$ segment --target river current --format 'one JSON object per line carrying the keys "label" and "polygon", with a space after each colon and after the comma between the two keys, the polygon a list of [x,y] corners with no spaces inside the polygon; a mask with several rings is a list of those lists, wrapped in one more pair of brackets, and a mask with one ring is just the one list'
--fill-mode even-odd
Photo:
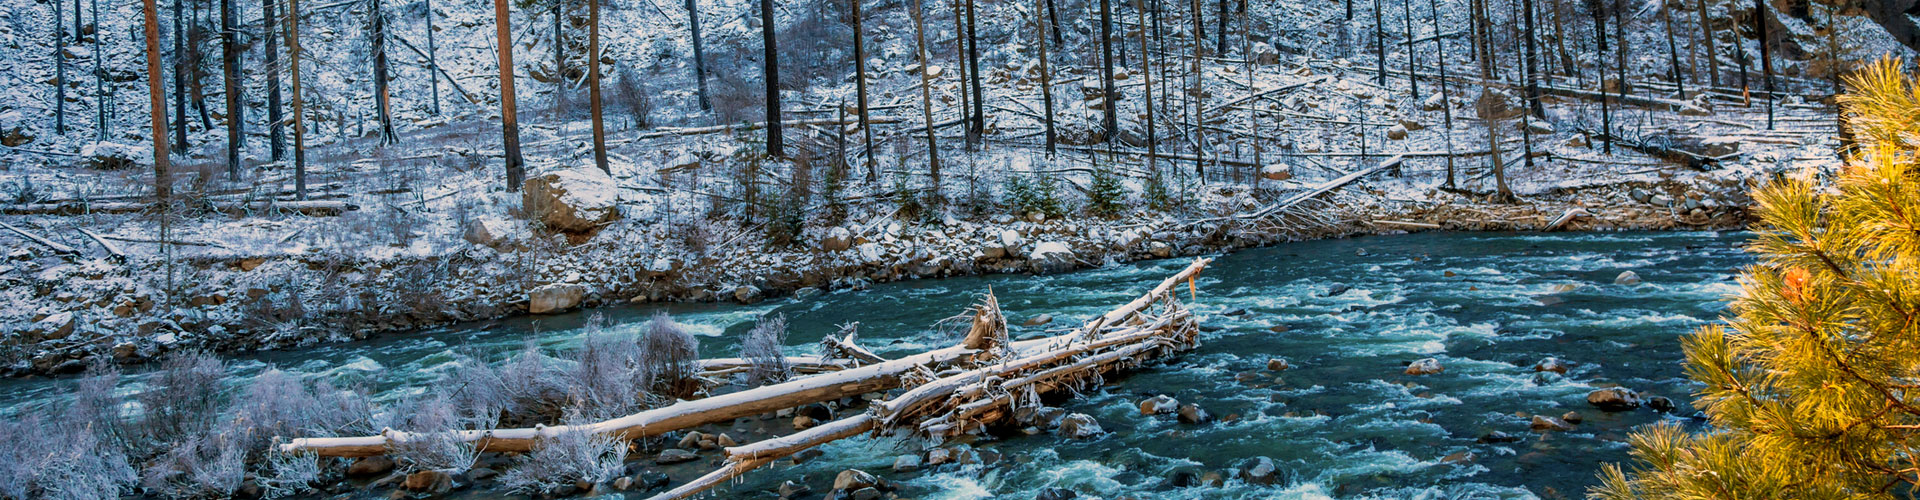
{"label": "river current", "polygon": [[[904,495],[925,499],[1031,498],[1044,488],[1072,488],[1083,498],[1578,498],[1595,482],[1600,464],[1627,460],[1625,438],[1633,427],[1664,420],[1687,421],[1692,383],[1685,378],[1678,336],[1719,319],[1739,268],[1753,261],[1741,250],[1749,235],[1733,232],[1483,233],[1436,232],[1282,244],[1222,256],[1201,276],[1193,308],[1204,327],[1201,346],[1166,363],[1146,366],[1060,404],[1095,417],[1109,434],[1094,440],[1070,441],[1048,434],[974,442],[1008,457],[1000,462],[893,475],[888,468],[908,447],[890,439],[845,439],[805,465],[764,468],[717,492],[722,498],[769,498],[780,481],[806,475],[817,483],[848,467],[872,471],[908,487]],[[531,338],[554,350],[577,346],[588,314],[602,314],[614,331],[636,334],[652,312],[664,309],[699,333],[705,357],[737,356],[737,338],[762,314],[785,313],[791,326],[789,354],[814,354],[818,340],[844,323],[859,321],[862,343],[886,357],[952,345],[951,333],[934,328],[991,288],[1002,304],[1016,339],[1067,328],[1129,300],[1190,261],[1170,258],[1049,276],[1000,275],[891,283],[803,300],[783,298],[754,305],[696,304],[629,306],[438,328],[363,342],[234,356],[235,373],[246,377],[272,367],[312,376],[357,380],[393,400],[418,392],[451,365],[455,348],[512,351]],[[1229,479],[1223,488],[1175,488],[1167,483],[1176,472],[1221,471],[1258,455],[1274,459],[1282,473],[1275,485],[1252,485]],[[1585,402],[1587,391],[1615,384],[1674,399],[1677,410],[1602,413]],[[1198,427],[1138,413],[1137,401],[1158,393],[1201,405],[1222,421]],[[0,412],[55,396],[61,384],[42,380],[0,382]],[[1526,414],[1560,415],[1580,412],[1585,421],[1568,432],[1531,432]],[[1443,374],[1404,376],[1405,364],[1429,356],[1443,363]],[[1572,366],[1565,375],[1532,370],[1543,357],[1558,357]],[[1480,438],[1496,430],[1520,438],[1517,442],[1483,443]],[[1615,276],[1631,269],[1643,279],[1639,285],[1615,285]],[[1270,358],[1286,359],[1292,368],[1278,373],[1265,369]],[[1057,318],[1045,326],[1019,326],[1039,313]],[[138,391],[138,374],[122,390]]]}

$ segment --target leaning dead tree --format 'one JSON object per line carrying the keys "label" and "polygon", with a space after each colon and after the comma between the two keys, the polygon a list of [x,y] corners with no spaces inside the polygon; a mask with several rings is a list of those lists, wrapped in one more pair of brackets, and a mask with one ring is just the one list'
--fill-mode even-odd
{"label": "leaning dead tree", "polygon": [[[795,378],[790,381],[671,405],[596,423],[568,426],[460,431],[454,437],[474,444],[479,451],[529,451],[544,439],[582,430],[632,440],[810,404],[872,393],[888,393],[890,397],[874,402],[864,413],[826,423],[795,434],[725,449],[726,462],[719,469],[654,498],[685,499],[768,463],[812,447],[868,433],[908,434],[935,439],[950,439],[1014,417],[1015,409],[1036,403],[1042,394],[1098,383],[1104,373],[1141,365],[1197,346],[1197,324],[1177,298],[1183,281],[1191,293],[1194,280],[1210,261],[1202,257],[1145,293],[1063,335],[1011,342],[998,303],[991,294],[971,308],[971,325],[960,344],[888,361],[852,343],[852,337],[826,339],[826,357],[797,359],[817,374]],[[432,435],[388,430],[377,436],[296,439],[279,446],[280,452],[311,452],[323,456],[371,456],[384,454],[415,439],[432,439]],[[700,366],[708,372],[744,369],[742,360],[706,360]]]}

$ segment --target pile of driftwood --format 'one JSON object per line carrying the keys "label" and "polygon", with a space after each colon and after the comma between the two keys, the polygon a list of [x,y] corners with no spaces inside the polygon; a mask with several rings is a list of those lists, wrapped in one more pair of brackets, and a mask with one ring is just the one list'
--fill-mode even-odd
{"label": "pile of driftwood", "polygon": [[[1012,419],[1016,408],[1038,404],[1040,395],[1100,383],[1103,374],[1165,357],[1197,346],[1197,325],[1178,299],[1179,285],[1184,282],[1193,294],[1193,280],[1210,261],[1199,259],[1134,300],[1059,336],[1011,342],[996,299],[990,294],[971,309],[971,323],[961,344],[892,360],[883,359],[852,344],[851,339],[826,339],[828,356],[789,359],[813,373],[783,383],[679,403],[605,421],[575,426],[463,431],[457,435],[483,451],[527,451],[561,433],[586,430],[633,440],[826,401],[875,393],[889,394],[860,413],[781,437],[725,449],[726,463],[715,471],[655,497],[661,499],[687,498],[778,459],[830,442],[869,433],[916,436],[944,440]],[[419,435],[389,430],[378,436],[296,439],[281,445],[280,451],[347,457],[379,455]],[[703,372],[721,373],[746,367],[746,360],[704,360]]]}

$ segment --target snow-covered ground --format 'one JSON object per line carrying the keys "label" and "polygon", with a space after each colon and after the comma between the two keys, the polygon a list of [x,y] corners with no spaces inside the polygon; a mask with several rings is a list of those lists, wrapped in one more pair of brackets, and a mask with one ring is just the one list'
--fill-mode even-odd
{"label": "snow-covered ground", "polygon": [[[1051,157],[1042,148],[1034,2],[979,2],[978,22],[987,119],[984,145],[966,151],[958,127],[939,128],[943,181],[933,197],[924,138],[909,4],[882,2],[865,7],[872,106],[899,122],[875,126],[870,171],[858,126],[801,126],[788,130],[790,160],[762,160],[762,132],[683,134],[678,129],[760,120],[759,25],[750,1],[699,1],[714,110],[697,108],[684,13],[678,4],[650,0],[609,3],[601,13],[613,193],[621,216],[584,243],[545,233],[525,220],[520,193],[505,191],[501,170],[492,12],[488,3],[433,3],[442,112],[436,115],[424,59],[426,3],[389,2],[393,91],[400,143],[382,148],[373,138],[364,2],[303,4],[309,184],[316,198],[346,201],[359,209],[327,217],[205,210],[211,203],[288,198],[291,162],[268,162],[259,38],[247,32],[248,167],[239,183],[225,182],[216,44],[209,44],[208,131],[190,108],[193,148],[176,156],[186,200],[167,212],[0,216],[2,222],[83,252],[67,258],[5,231],[0,236],[12,248],[0,266],[0,326],[13,372],[78,370],[81,358],[105,353],[130,362],[182,347],[255,348],[357,338],[383,331],[524,313],[532,289],[555,283],[582,285],[587,305],[623,300],[740,299],[922,276],[1053,270],[1127,259],[1206,252],[1291,239],[1414,229],[1538,229],[1576,206],[1588,211],[1566,229],[1732,226],[1743,222],[1744,188],[1780,170],[1834,165],[1835,127],[1832,109],[1803,101],[1830,93],[1822,78],[1787,77],[1771,131],[1761,101],[1743,107],[1736,95],[1683,100],[1660,81],[1669,71],[1662,17],[1641,11],[1629,32],[1634,95],[1688,103],[1686,113],[1635,105],[1611,109],[1617,135],[1644,144],[1672,144],[1724,158],[1704,171],[1652,157],[1580,133],[1600,127],[1596,101],[1548,96],[1546,121],[1494,121],[1516,203],[1493,199],[1488,123],[1475,117],[1481,87],[1460,78],[1477,73],[1464,36],[1446,36],[1448,108],[1423,106],[1439,89],[1432,42],[1415,43],[1420,95],[1409,86],[1400,12],[1385,11],[1388,76],[1376,73],[1367,4],[1343,30],[1339,2],[1248,2],[1256,40],[1241,40],[1238,16],[1229,17],[1230,50],[1204,62],[1204,108],[1206,176],[1187,160],[1142,161],[1135,145],[1089,144],[1100,130],[1098,2],[1058,1],[1065,44],[1050,46],[1059,134],[1068,144]],[[151,188],[150,168],[89,169],[77,154],[95,141],[91,38],[69,59],[68,133],[53,132],[50,5],[2,0],[0,132],[16,127],[34,140],[0,151],[0,192],[8,201],[135,201]],[[567,71],[555,72],[551,12],[539,5],[515,12],[514,29],[523,144],[532,175],[593,164],[583,82],[554,79],[583,69],[585,8],[574,4],[565,12]],[[856,98],[844,4],[781,2],[783,103],[788,119],[837,119]],[[1118,81],[1122,142],[1143,138],[1147,77],[1152,79],[1160,153],[1193,155],[1189,92],[1182,92],[1191,53],[1183,12],[1163,12],[1164,46],[1143,74],[1136,12],[1118,4],[1127,74]],[[112,76],[109,140],[146,152],[144,60],[138,52],[138,4],[101,5],[103,67]],[[927,23],[935,123],[958,118],[962,99],[952,5],[930,2]],[[1564,57],[1542,42],[1544,72],[1572,59],[1585,78],[1555,78],[1554,86],[1592,91],[1597,67],[1583,13],[1567,10]],[[1253,221],[1233,217],[1402,154],[1398,170],[1365,177],[1280,217]],[[1063,213],[1033,218],[1010,193],[1017,178],[1059,178]],[[1862,17],[1841,17],[1855,59],[1905,52]],[[1122,209],[1102,217],[1087,213],[1098,171],[1120,178]],[[1502,80],[1517,78],[1510,42],[1517,22],[1495,23]],[[1465,28],[1465,2],[1440,3],[1446,33]],[[1073,249],[1071,262],[1028,258],[1045,241]],[[1823,35],[1798,19],[1784,22],[1808,46]],[[1424,9],[1414,9],[1413,39],[1434,34]],[[239,5],[246,31],[259,28],[259,5]],[[1782,75],[1805,75],[1811,63],[1782,59]],[[632,110],[637,95],[654,107],[643,127]],[[851,159],[835,189],[833,160],[843,150]],[[1737,83],[1732,57],[1723,57],[1721,86]],[[1289,173],[1287,180],[1257,179],[1263,164]],[[1154,171],[1162,175],[1166,201],[1151,195]],[[1457,189],[1441,189],[1449,163],[1457,170]],[[129,256],[123,263],[108,257],[103,240]],[[1697,29],[1675,28],[1689,51]],[[1692,11],[1675,10],[1675,23],[1691,27]],[[1715,6],[1713,24],[1736,18]],[[1723,49],[1734,36],[1720,25]]]}

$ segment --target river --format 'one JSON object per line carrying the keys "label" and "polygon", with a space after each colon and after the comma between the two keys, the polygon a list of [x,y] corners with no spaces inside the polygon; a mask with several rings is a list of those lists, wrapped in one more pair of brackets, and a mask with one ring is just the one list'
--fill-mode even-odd
{"label": "river", "polygon": [[[1625,436],[1636,426],[1692,414],[1678,336],[1716,320],[1737,288],[1734,272],[1753,261],[1741,250],[1749,235],[1736,232],[1432,233],[1288,243],[1221,256],[1201,277],[1194,309],[1205,328],[1201,346],[1168,363],[1149,366],[1061,403],[1070,411],[1092,414],[1110,434],[1095,440],[1069,441],[1047,434],[972,443],[1001,451],[1007,461],[898,475],[886,470],[906,447],[891,439],[853,439],[829,445],[825,456],[798,466],[763,469],[720,491],[722,497],[757,497],[783,480],[806,475],[819,492],[837,471],[859,467],[905,485],[905,496],[930,499],[1031,498],[1042,488],[1061,487],[1095,498],[1523,498],[1583,495],[1602,463],[1626,461]],[[451,364],[453,350],[467,345],[504,353],[532,339],[557,350],[577,344],[588,314],[599,313],[619,332],[636,332],[653,312],[664,309],[699,333],[705,357],[735,356],[738,336],[760,315],[779,312],[789,318],[791,355],[816,352],[815,343],[839,324],[858,321],[863,343],[886,357],[952,344],[951,334],[932,328],[990,289],[998,296],[1017,339],[1067,327],[1128,300],[1189,262],[1171,258],[1050,276],[1001,275],[892,283],[800,301],[784,298],[755,305],[691,304],[631,306],[439,328],[362,342],[232,356],[240,379],[270,367],[363,383],[389,401],[417,392]],[[1179,489],[1166,484],[1175,471],[1220,471],[1259,455],[1279,464],[1282,480],[1271,487],[1229,481],[1220,489]],[[1678,411],[1603,413],[1585,404],[1586,392],[1610,383],[1674,398]],[[1138,414],[1139,399],[1165,393],[1227,419],[1200,427]],[[62,383],[41,379],[0,381],[0,413],[58,396]],[[1586,419],[1571,432],[1531,433],[1526,414],[1558,415],[1578,410]],[[1446,371],[1422,377],[1401,374],[1407,363],[1428,356],[1440,360]],[[1533,372],[1534,363],[1551,355],[1572,364],[1566,375]],[[1480,443],[1479,438],[1495,430],[1522,438],[1516,443]],[[1020,321],[1045,312],[1058,318],[1048,326],[1022,327]],[[1612,284],[1620,271],[1633,270],[1645,281],[1634,286]],[[1266,371],[1269,358],[1289,360],[1289,371]],[[137,374],[121,390],[138,391]]]}

